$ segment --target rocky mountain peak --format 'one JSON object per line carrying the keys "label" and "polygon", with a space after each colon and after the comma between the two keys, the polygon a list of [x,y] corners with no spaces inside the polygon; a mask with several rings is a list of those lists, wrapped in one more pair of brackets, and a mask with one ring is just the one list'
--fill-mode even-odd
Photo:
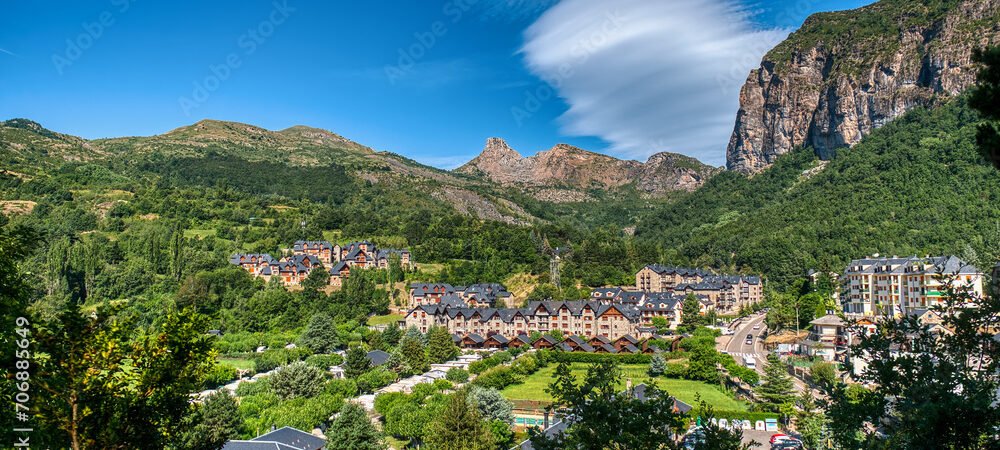
{"label": "rocky mountain peak", "polygon": [[508,145],[504,139],[499,137],[490,137],[487,140],[483,150],[480,157],[503,158],[522,159],[522,155]]}
{"label": "rocky mountain peak", "polygon": [[[558,144],[549,149],[528,157],[523,157],[499,138],[490,138],[481,154],[455,171],[481,177],[503,185],[514,185],[532,188],[553,188],[574,190],[605,189],[614,189],[634,183],[640,189],[652,194],[660,194],[671,191],[695,189],[718,170],[700,163],[696,159],[673,154],[658,154],[651,158],[652,164],[644,164],[637,161],[622,160],[606,155],[592,152],[567,144]],[[576,198],[568,195],[563,197]]]}

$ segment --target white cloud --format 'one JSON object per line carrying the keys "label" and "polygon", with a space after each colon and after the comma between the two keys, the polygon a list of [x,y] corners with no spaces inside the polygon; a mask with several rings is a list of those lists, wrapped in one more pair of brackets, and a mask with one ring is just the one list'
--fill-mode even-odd
{"label": "white cloud", "polygon": [[610,152],[625,157],[641,159],[660,151],[683,153],[714,165],[723,165],[726,146],[733,128],[738,105],[739,90],[751,70],[759,65],[762,55],[787,36],[789,30],[758,30],[751,23],[751,13],[739,2],[732,0],[615,0],[564,0],[548,10],[525,31],[525,43],[522,50],[528,69],[554,86],[570,109],[560,118],[564,133],[581,136],[597,136],[611,143]]}

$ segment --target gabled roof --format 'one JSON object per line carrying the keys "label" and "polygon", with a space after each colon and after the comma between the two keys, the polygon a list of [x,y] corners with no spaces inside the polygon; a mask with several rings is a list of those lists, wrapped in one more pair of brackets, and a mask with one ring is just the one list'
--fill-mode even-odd
{"label": "gabled roof", "polygon": [[366,357],[372,364],[372,366],[379,366],[385,364],[389,360],[391,356],[389,353],[379,350],[374,350],[367,353]]}
{"label": "gabled roof", "polygon": [[638,344],[638,339],[637,339],[631,335],[627,334],[618,338],[617,341],[621,341],[624,340],[632,344]]}
{"label": "gabled roof", "polygon": [[838,315],[829,314],[822,317],[815,319],[809,323],[815,325],[828,326],[845,326],[845,323]]}
{"label": "gabled roof", "polygon": [[509,343],[509,340],[505,337],[499,334],[495,334],[486,339],[488,340],[492,340],[497,342],[501,344],[505,344]]}
{"label": "gabled roof", "polygon": [[477,334],[473,333],[469,333],[465,337],[476,343],[482,343],[486,340],[483,337]]}
{"label": "gabled roof", "polygon": [[343,271],[346,269],[349,270],[348,266],[345,262],[341,261],[334,265],[328,272],[332,275],[338,275]]}
{"label": "gabled roof", "polygon": [[318,437],[306,432],[287,426],[262,435],[248,441],[242,440],[228,441],[222,449],[226,450],[316,450],[323,449],[327,443],[325,439]]}

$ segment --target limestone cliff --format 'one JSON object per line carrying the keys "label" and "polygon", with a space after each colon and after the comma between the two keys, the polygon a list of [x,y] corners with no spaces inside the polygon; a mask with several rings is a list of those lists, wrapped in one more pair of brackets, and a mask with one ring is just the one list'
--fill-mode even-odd
{"label": "limestone cliff", "polygon": [[1000,0],[885,0],[851,11],[817,14],[809,18],[799,30],[765,56],[760,67],[751,73],[740,94],[741,105],[727,152],[727,168],[746,173],[759,172],[773,163],[776,158],[798,146],[812,146],[821,158],[830,159],[842,148],[854,145],[870,132],[912,109],[933,104],[961,92],[975,82],[975,69],[971,61],[972,49],[1000,42]]}
{"label": "limestone cliff", "polygon": [[[673,191],[691,191],[702,185],[706,179],[719,170],[703,164],[693,158],[669,153],[659,153],[651,156],[646,163],[629,160],[622,160],[609,156],[588,151],[564,144],[559,144],[550,149],[525,158],[499,138],[489,138],[481,154],[455,171],[462,173],[479,176],[504,185],[516,185],[530,187],[559,187],[573,189],[612,189],[625,186],[633,183],[638,190],[651,194],[661,194]],[[551,190],[546,190],[547,195],[551,194]]]}

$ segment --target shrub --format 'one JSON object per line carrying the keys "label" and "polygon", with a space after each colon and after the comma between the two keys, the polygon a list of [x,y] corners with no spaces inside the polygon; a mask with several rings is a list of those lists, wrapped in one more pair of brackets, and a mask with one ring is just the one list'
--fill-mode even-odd
{"label": "shrub", "polygon": [[243,382],[238,385],[235,393],[237,397],[242,397],[254,396],[262,394],[273,393],[270,382],[270,377],[263,377],[254,382]]}
{"label": "shrub", "polygon": [[446,374],[446,379],[454,383],[459,383],[459,384],[467,382],[469,378],[469,372],[463,369],[455,367],[448,370]]}
{"label": "shrub", "polygon": [[666,368],[663,375],[668,378],[679,379],[683,379],[687,374],[687,368],[684,364],[675,363],[673,364],[667,364]]}
{"label": "shrub", "polygon": [[371,370],[361,375],[356,379],[358,391],[361,393],[371,393],[394,382],[397,376],[395,373],[388,370],[383,367],[381,367]]}
{"label": "shrub", "polygon": [[212,389],[225,384],[237,378],[238,373],[237,369],[231,366],[217,363],[205,376],[204,385],[205,389]]}
{"label": "shrub", "polygon": [[299,397],[312,397],[319,394],[323,390],[325,380],[324,373],[320,370],[303,362],[297,362],[284,367],[271,376],[271,384],[272,388],[277,395],[283,399],[287,400]]}
{"label": "shrub", "polygon": [[523,380],[510,366],[499,366],[490,369],[479,375],[472,383],[475,386],[480,386],[486,388],[491,388],[501,390],[507,386]]}
{"label": "shrub", "polygon": [[651,355],[641,354],[604,354],[594,353],[572,352],[562,352],[553,357],[561,361],[584,363],[597,363],[609,359],[614,359],[620,364],[649,364],[651,361]]}
{"label": "shrub", "polygon": [[358,387],[355,380],[347,379],[334,379],[327,382],[323,392],[344,398],[349,398],[357,396],[358,392]]}

